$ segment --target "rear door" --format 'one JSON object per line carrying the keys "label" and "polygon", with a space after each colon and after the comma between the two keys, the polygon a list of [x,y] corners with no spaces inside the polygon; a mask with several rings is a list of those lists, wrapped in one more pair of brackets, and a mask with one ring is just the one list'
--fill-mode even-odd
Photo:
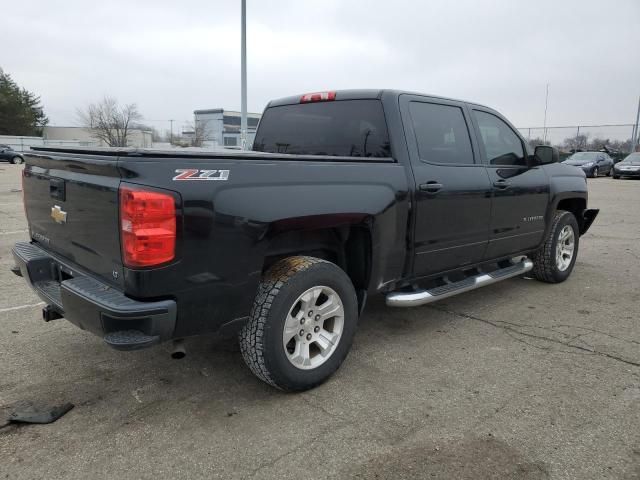
{"label": "rear door", "polygon": [[415,179],[414,275],[425,276],[462,267],[479,261],[483,258],[487,243],[491,208],[491,185],[485,168],[478,157],[468,115],[462,103],[418,96],[402,95],[399,100]]}
{"label": "rear door", "polygon": [[120,180],[116,156],[96,156],[65,153],[43,153],[36,156],[28,155],[23,177],[24,200],[31,236],[41,247],[101,277],[107,282],[118,286],[122,285],[122,268],[119,229],[118,189]]}
{"label": "rear door", "polygon": [[549,179],[541,166],[530,164],[529,155],[524,141],[508,123],[495,112],[472,105],[471,111],[483,160],[486,164],[493,192],[491,210],[490,238],[485,258],[489,260],[520,252],[539,245],[544,234],[546,213],[549,200]]}

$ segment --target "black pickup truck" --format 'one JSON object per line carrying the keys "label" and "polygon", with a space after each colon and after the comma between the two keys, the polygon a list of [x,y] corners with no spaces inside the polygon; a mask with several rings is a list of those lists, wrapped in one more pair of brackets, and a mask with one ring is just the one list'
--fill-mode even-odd
{"label": "black pickup truck", "polygon": [[242,354],[251,371],[264,381],[283,390],[304,390],[320,384],[338,368],[348,353],[367,295],[383,293],[390,307],[417,306],[528,272],[540,281],[563,282],[574,268],[580,236],[586,232],[599,211],[587,209],[587,185],[583,171],[559,163],[557,150],[539,146],[534,153],[516,129],[496,111],[478,104],[406,92],[383,90],[354,90],[308,94],[271,101],[264,111],[251,152],[160,151],[133,149],[43,149],[27,154],[23,178],[24,201],[31,241],[14,245],[15,273],[24,277],[46,304],[42,314],[47,321],[62,317],[99,336],[111,347],[127,351],[165,342],[208,333],[238,334]]}

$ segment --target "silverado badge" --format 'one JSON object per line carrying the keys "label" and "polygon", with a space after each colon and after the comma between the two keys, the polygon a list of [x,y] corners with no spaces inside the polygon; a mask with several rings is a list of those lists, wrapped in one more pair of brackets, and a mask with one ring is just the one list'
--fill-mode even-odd
{"label": "silverado badge", "polygon": [[51,216],[58,224],[66,223],[67,219],[67,212],[63,211],[60,206],[56,205],[55,206],[51,208]]}

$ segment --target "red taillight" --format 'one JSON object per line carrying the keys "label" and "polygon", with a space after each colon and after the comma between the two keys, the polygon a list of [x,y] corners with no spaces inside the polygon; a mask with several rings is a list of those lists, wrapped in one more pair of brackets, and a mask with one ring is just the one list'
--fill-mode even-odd
{"label": "red taillight", "polygon": [[302,96],[299,103],[306,103],[326,101],[331,101],[335,100],[336,96],[336,91],[329,91],[327,92],[323,92],[309,93]]}
{"label": "red taillight", "polygon": [[124,265],[130,267],[142,267],[155,265],[171,261],[175,256],[176,234],[176,217],[175,200],[172,195],[153,191],[144,190],[128,186],[120,186],[120,205],[121,243]]}

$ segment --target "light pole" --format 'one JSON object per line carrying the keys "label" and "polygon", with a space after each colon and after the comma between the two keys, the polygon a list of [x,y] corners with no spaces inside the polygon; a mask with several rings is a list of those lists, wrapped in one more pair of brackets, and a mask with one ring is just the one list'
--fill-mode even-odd
{"label": "light pole", "polygon": [[631,152],[631,153],[635,152],[637,146],[639,141],[640,131],[639,127],[640,115],[640,97],[638,103],[638,108],[635,122],[632,133]]}
{"label": "light pole", "polygon": [[246,150],[247,142],[247,77],[246,54],[246,0],[241,0],[241,146],[242,150]]}
{"label": "light pole", "polygon": [[547,84],[546,87],[545,107],[544,118],[543,141],[544,144],[546,144],[547,134],[547,127],[546,129],[547,119],[548,100],[549,90],[549,84]]}

